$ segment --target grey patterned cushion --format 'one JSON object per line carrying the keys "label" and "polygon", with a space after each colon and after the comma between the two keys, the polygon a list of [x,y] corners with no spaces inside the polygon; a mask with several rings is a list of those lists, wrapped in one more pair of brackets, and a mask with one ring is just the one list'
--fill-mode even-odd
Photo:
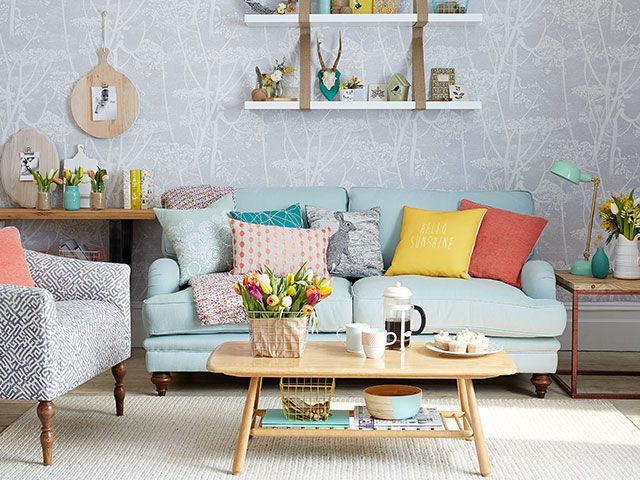
{"label": "grey patterned cushion", "polygon": [[382,275],[384,271],[380,240],[380,211],[378,207],[366,211],[344,212],[334,212],[323,208],[312,206],[306,206],[306,214],[311,228],[318,228],[331,227],[331,235],[327,252],[327,263],[329,271],[332,275],[351,278],[361,278]]}

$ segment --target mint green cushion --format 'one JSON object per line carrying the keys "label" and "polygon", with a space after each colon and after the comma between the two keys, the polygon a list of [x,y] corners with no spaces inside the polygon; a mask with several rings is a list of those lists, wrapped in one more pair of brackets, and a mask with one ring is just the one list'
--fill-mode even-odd
{"label": "mint green cushion", "polygon": [[155,208],[154,210],[166,236],[175,251],[180,268],[180,285],[186,284],[192,276],[230,270],[232,263],[232,242],[228,216],[228,212],[233,209],[233,196],[229,193],[213,203],[205,209],[179,210]]}
{"label": "mint green cushion", "polygon": [[277,226],[291,228],[304,228],[304,224],[302,216],[302,211],[299,204],[293,204],[284,209],[259,211],[253,212],[248,212],[232,211],[228,213],[230,218],[248,223],[271,226]]}

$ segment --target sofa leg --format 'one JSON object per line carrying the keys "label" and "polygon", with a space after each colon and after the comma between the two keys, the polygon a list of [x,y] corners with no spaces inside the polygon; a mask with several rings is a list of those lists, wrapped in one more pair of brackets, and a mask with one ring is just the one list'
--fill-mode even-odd
{"label": "sofa leg", "polygon": [[46,467],[52,465],[52,453],[54,441],[54,433],[52,429],[52,424],[53,418],[57,410],[57,408],[53,401],[40,401],[37,408],[37,414],[40,420],[42,426],[41,429],[40,442],[42,447],[43,459],[43,463]]}
{"label": "sofa leg", "polygon": [[171,373],[167,372],[153,372],[151,379],[152,383],[156,386],[156,390],[159,396],[165,396],[169,385],[172,381]]}
{"label": "sofa leg", "polygon": [[116,416],[124,416],[124,402],[126,391],[124,384],[124,379],[127,370],[125,362],[122,362],[112,367],[111,371],[115,380],[114,396],[116,405]]}
{"label": "sofa leg", "polygon": [[552,383],[552,379],[550,374],[533,374],[531,378],[531,383],[535,386],[537,398],[544,399],[548,388]]}

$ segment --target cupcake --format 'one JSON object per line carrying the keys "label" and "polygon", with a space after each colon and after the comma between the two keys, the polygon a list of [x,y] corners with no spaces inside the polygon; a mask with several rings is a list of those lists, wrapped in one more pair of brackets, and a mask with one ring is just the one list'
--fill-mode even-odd
{"label": "cupcake", "polygon": [[467,349],[467,344],[469,343],[465,340],[459,339],[457,338],[449,342],[449,351],[455,353],[466,353]]}
{"label": "cupcake", "polygon": [[463,329],[456,335],[456,339],[465,341],[467,342],[472,339],[475,335],[474,333],[467,329]]}
{"label": "cupcake", "polygon": [[435,345],[436,347],[442,350],[449,350],[449,344],[451,341],[451,337],[450,337],[448,332],[442,331],[441,331],[434,337]]}

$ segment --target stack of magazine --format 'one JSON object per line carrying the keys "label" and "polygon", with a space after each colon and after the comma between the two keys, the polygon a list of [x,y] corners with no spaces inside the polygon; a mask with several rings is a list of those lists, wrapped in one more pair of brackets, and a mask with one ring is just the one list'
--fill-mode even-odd
{"label": "stack of magazine", "polygon": [[351,427],[363,430],[440,430],[444,428],[441,417],[437,408],[433,408],[421,407],[417,415],[408,419],[396,420],[384,420],[372,417],[364,405],[358,405],[354,407],[354,414]]}

